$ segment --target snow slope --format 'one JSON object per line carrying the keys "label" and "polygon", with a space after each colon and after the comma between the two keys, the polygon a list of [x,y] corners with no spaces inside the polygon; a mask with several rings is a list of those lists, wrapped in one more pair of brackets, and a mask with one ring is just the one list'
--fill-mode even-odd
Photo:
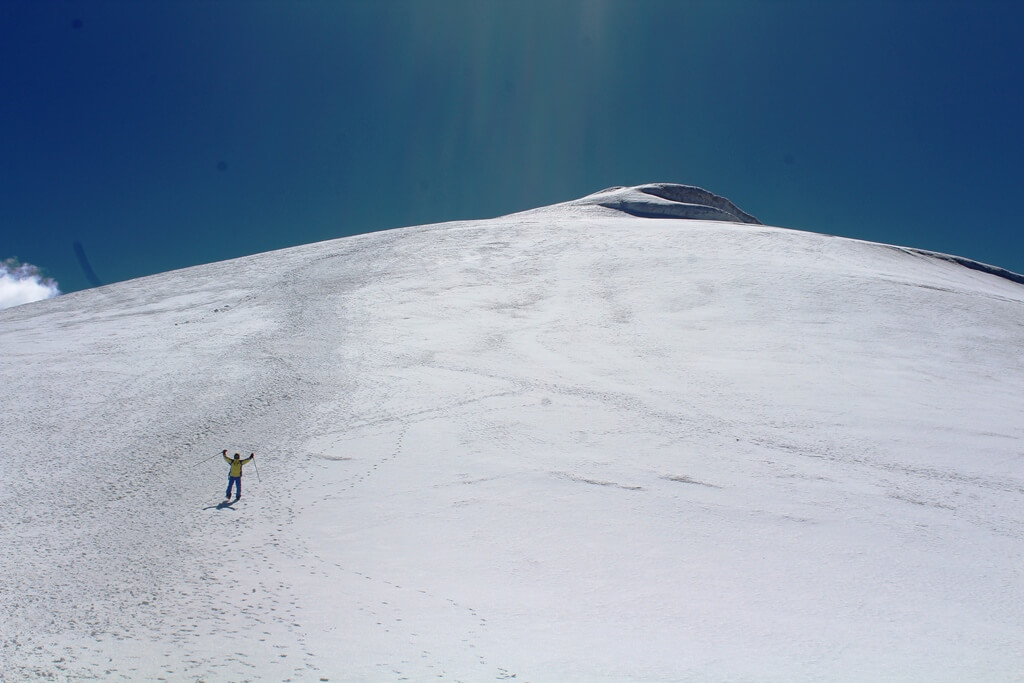
{"label": "snow slope", "polygon": [[[1024,419],[1024,287],[1014,280],[914,250],[739,222],[640,218],[594,197],[496,219],[423,226],[347,238],[149,277],[0,311],[0,677],[4,680],[338,681],[417,680],[621,681],[1024,680]],[[238,505],[219,507],[228,469],[217,453],[257,453]],[[637,188],[615,189],[626,202],[637,199]]]}

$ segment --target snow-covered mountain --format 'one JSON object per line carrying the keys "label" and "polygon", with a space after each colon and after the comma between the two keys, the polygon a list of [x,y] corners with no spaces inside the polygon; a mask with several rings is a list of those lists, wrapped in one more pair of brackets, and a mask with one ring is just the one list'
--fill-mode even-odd
{"label": "snow-covered mountain", "polygon": [[[577,201],[495,219],[422,226],[341,239],[148,277],[0,311],[0,679],[25,680],[313,681],[460,680],[579,681],[1024,680],[1024,287],[1012,273],[937,254],[761,225],[727,201],[677,185],[611,189]],[[257,454],[238,504],[222,506],[227,471],[219,451]]]}

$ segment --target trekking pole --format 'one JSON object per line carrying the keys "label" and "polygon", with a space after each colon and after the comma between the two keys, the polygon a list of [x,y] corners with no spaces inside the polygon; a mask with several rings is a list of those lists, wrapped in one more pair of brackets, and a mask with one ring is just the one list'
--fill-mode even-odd
{"label": "trekking pole", "polygon": [[197,467],[197,466],[206,462],[212,459],[218,455],[221,455],[221,453],[218,453],[205,459],[194,465],[193,466],[193,467]]}
{"label": "trekking pole", "polygon": [[252,462],[254,467],[255,473],[256,471],[258,481],[262,482],[261,481],[255,461],[255,457],[253,452],[253,454],[251,454],[253,459]]}

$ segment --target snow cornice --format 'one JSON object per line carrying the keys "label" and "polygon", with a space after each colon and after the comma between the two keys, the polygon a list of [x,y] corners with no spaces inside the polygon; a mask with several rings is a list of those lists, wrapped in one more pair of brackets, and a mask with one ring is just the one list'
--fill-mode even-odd
{"label": "snow cornice", "polygon": [[729,200],[696,186],[668,183],[652,183],[630,187],[612,187],[587,196],[570,203],[574,205],[594,205],[616,210],[638,217],[710,220],[761,225],[756,218],[740,209]]}

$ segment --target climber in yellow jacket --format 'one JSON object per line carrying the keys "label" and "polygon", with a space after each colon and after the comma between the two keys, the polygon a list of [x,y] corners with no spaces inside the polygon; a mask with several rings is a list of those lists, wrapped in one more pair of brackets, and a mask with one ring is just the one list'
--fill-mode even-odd
{"label": "climber in yellow jacket", "polygon": [[222,453],[224,460],[229,463],[230,467],[228,485],[225,497],[230,500],[232,487],[235,486],[236,490],[235,500],[237,501],[241,496],[241,480],[243,465],[254,459],[254,453],[251,453],[249,457],[245,459],[241,459],[240,454],[235,452],[233,459],[228,458],[226,448]]}

